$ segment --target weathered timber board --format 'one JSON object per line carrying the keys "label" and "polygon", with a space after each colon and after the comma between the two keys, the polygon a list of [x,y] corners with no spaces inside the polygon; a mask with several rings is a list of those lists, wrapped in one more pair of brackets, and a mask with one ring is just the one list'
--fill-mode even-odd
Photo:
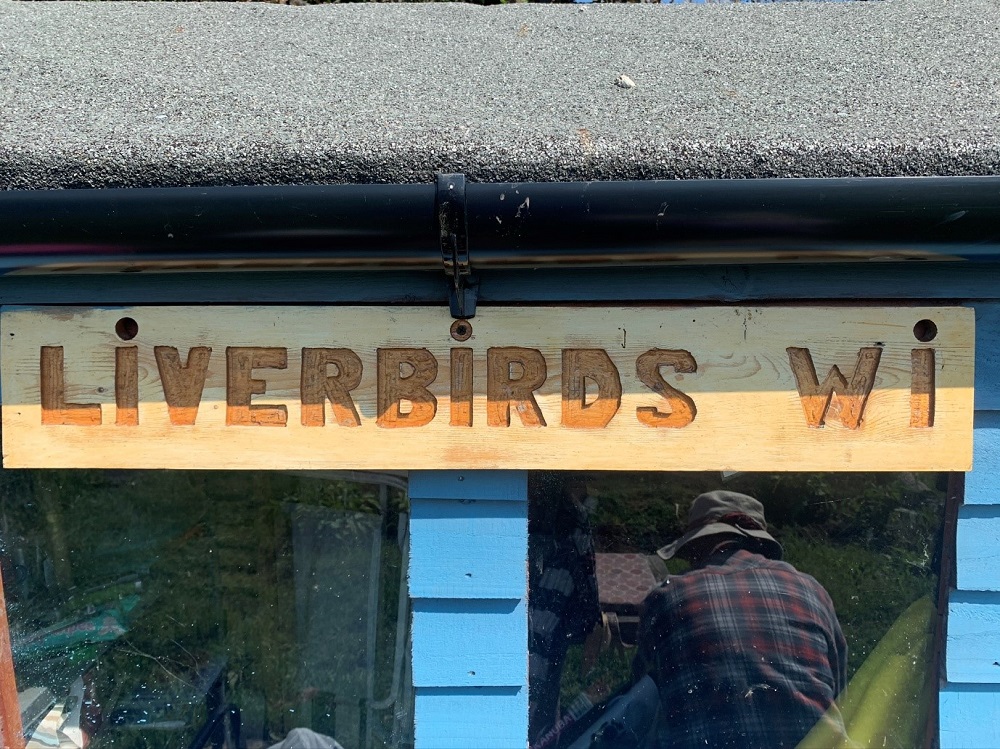
{"label": "weathered timber board", "polygon": [[135,307],[120,308],[4,307],[2,319],[3,460],[6,467],[358,469],[506,468],[672,470],[968,470],[972,453],[974,311],[956,307],[484,307],[464,328],[438,307]]}

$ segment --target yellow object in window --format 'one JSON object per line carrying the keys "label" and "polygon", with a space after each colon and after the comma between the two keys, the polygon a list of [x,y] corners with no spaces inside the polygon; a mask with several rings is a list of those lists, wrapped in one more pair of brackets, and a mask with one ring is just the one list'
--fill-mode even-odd
{"label": "yellow object in window", "polygon": [[796,749],[908,748],[922,745],[933,692],[932,675],[933,634],[935,609],[929,596],[924,596],[909,606],[897,620],[858,670],[837,702],[850,740],[845,743],[829,720],[821,720],[800,743]]}

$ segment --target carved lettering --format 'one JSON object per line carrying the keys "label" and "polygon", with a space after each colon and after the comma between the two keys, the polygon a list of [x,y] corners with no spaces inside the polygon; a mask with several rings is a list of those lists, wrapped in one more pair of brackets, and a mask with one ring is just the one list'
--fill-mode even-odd
{"label": "carved lettering", "polygon": [[691,397],[667,383],[660,371],[661,367],[668,367],[679,373],[693,373],[697,371],[697,362],[690,352],[684,350],[652,349],[638,356],[636,363],[636,374],[645,385],[663,397],[668,403],[670,411],[664,412],[653,406],[638,407],[636,411],[637,419],[646,426],[661,428],[683,428],[693,422],[697,414],[696,404]]}
{"label": "carved lettering", "polygon": [[911,390],[910,405],[911,409],[910,426],[916,428],[929,428],[934,426],[935,404],[935,349],[911,349]]}
{"label": "carved lettering", "polygon": [[[522,319],[479,340],[458,341],[468,330],[422,346],[424,327],[407,323],[390,335],[377,325],[340,342],[307,325],[286,330],[288,341],[269,335],[254,347],[228,322],[215,332],[200,328],[175,331],[179,346],[143,344],[119,319],[114,336],[87,352],[77,350],[70,327],[61,339],[49,340],[49,325],[11,343],[5,331],[6,377],[16,377],[8,395],[29,410],[7,404],[9,421],[27,417],[46,425],[104,426],[133,440],[163,440],[172,426],[210,430],[223,426],[288,426],[290,408],[303,427],[338,426],[355,430],[345,449],[393,450],[399,447],[380,430],[429,426],[425,450],[450,449],[462,428],[473,437],[473,429],[561,427],[578,437],[520,445],[514,452],[544,447],[555,451],[541,462],[552,466],[563,448],[578,452],[587,441],[586,431],[607,430],[636,442],[639,454],[656,448],[639,444],[646,429],[682,429],[713,412],[704,429],[732,422],[741,405],[730,389],[736,385],[751,398],[767,387],[770,399],[795,409],[759,415],[770,431],[787,424],[850,434],[850,450],[901,427],[910,432],[901,449],[926,440],[912,429],[933,429],[938,403],[948,403],[948,413],[968,405],[969,356],[946,361],[964,390],[935,392],[939,342],[919,324],[901,350],[889,348],[905,358],[880,367],[886,344],[867,337],[913,310],[869,317],[848,315],[834,343],[786,336],[787,318],[756,342],[743,336],[734,348],[715,330],[735,320],[732,310],[707,320],[701,334],[695,312],[684,312],[672,328],[666,315],[630,328],[627,348],[623,326],[615,336],[589,323],[600,318],[573,311],[552,330],[536,333]],[[719,368],[685,349],[648,348],[632,338],[680,346],[704,333],[706,350],[716,344],[729,365]],[[303,446],[318,432],[291,424],[278,442]],[[822,312],[800,312],[812,329],[820,329],[820,320],[841,319]],[[513,342],[545,337],[548,345],[503,346],[505,329]],[[785,349],[790,370],[763,368]],[[690,435],[696,452],[707,437],[697,425]],[[910,386],[906,394],[905,372],[906,351],[910,352]],[[64,346],[48,345],[70,340],[70,362],[65,361]],[[447,414],[438,414],[439,399],[448,399]],[[400,435],[411,449],[416,432]],[[20,380],[26,357],[30,382]],[[803,417],[791,401],[799,398]],[[226,348],[227,337],[240,345]],[[961,346],[972,333],[964,330]]]}
{"label": "carved lettering", "polygon": [[60,346],[42,346],[40,352],[40,381],[41,423],[47,425],[63,425],[86,426],[100,425],[102,421],[101,404],[89,404],[67,403],[65,392],[64,363],[64,349]]}
{"label": "carved lettering", "polygon": [[[427,348],[379,348],[377,352],[377,426],[385,428],[416,427],[425,425],[432,421],[437,412],[437,399],[427,388],[437,378],[438,362]],[[402,401],[409,401],[410,408],[407,413],[402,410]]]}
{"label": "carved lettering", "polygon": [[876,347],[864,347],[859,350],[850,381],[847,380],[836,365],[832,367],[823,382],[819,383],[811,353],[807,348],[790,347],[786,349],[808,426],[816,429],[824,426],[828,410],[833,410],[834,416],[838,416],[845,427],[855,430],[860,428],[865,406],[874,384],[875,377],[880,361],[882,348]]}
{"label": "carved lettering", "polygon": [[547,424],[533,393],[543,385],[547,376],[546,362],[541,352],[535,349],[519,347],[495,347],[487,350],[487,422],[489,426],[510,427],[512,408],[516,411],[523,425],[529,427],[543,427]]}
{"label": "carved lettering", "polygon": [[[602,428],[607,426],[620,408],[622,392],[620,374],[606,351],[602,349],[563,349],[562,357],[562,425],[573,428]],[[589,379],[597,385],[597,398],[587,403],[586,383]]]}
{"label": "carved lettering", "polygon": [[138,409],[138,347],[116,347],[115,380],[116,412],[116,424],[124,426],[137,426],[139,422]]}
{"label": "carved lettering", "polygon": [[285,426],[287,422],[287,407],[283,405],[251,405],[251,396],[265,394],[267,381],[251,377],[254,369],[285,369],[287,365],[287,352],[286,348],[268,347],[228,347],[226,351],[227,361],[227,397],[226,424],[234,426]]}
{"label": "carved lettering", "polygon": [[166,346],[155,346],[154,353],[167,407],[170,424],[178,426],[190,426],[195,424],[207,377],[212,348],[208,347],[192,347],[188,352],[186,364],[181,363],[178,348]]}
{"label": "carved lettering", "polygon": [[[357,427],[362,423],[350,392],[360,385],[363,369],[362,361],[355,352],[345,348],[302,348],[301,391],[301,423],[305,426],[323,426],[325,422],[325,400],[329,399],[336,423],[345,427]],[[336,368],[335,374],[327,374],[331,365]]]}
{"label": "carved lettering", "polygon": [[473,414],[472,410],[473,396],[473,348],[452,348],[450,356],[450,371],[451,377],[450,400],[451,406],[449,422],[451,426],[469,427],[473,426]]}

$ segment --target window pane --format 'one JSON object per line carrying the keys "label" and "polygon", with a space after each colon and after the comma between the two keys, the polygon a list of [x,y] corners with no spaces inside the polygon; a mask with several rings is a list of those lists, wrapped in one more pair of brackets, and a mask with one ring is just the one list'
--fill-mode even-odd
{"label": "window pane", "polygon": [[[934,598],[938,586],[947,474],[725,474],[717,473],[537,473],[530,476],[530,730],[532,747],[589,747],[592,734],[606,721],[608,737],[636,730],[649,743],[634,746],[745,745],[762,729],[776,745],[796,746],[836,693],[839,697],[828,717],[847,724],[847,732],[864,745],[919,745],[923,740],[933,676]],[[719,491],[759,499],[764,517],[758,532],[737,505],[688,518],[696,496]],[[890,700],[863,695],[862,686],[895,677]],[[681,552],[665,560],[656,551],[682,536],[690,539]],[[795,716],[794,700],[815,700],[814,717]],[[842,676],[838,672],[837,621],[847,643]],[[826,702],[812,687],[829,680]],[[695,569],[712,571],[712,582],[699,581]],[[768,569],[779,545],[784,563]],[[631,703],[630,716],[611,718]],[[816,731],[817,746],[833,741]],[[794,571],[815,577],[817,589]],[[648,691],[640,684],[646,674],[653,680]],[[646,598],[656,588],[672,591]],[[694,569],[681,556],[695,557]],[[690,691],[692,708],[683,707]]]}
{"label": "window pane", "polygon": [[284,740],[297,727],[333,738],[345,747],[411,747],[413,730],[405,560],[408,528],[405,483],[394,476],[244,472],[0,471],[3,575],[22,719],[33,746],[78,746],[88,735],[91,747],[187,747],[216,712],[225,714],[217,731],[202,731],[208,746],[235,745],[231,705],[239,710],[242,746],[267,748]]}

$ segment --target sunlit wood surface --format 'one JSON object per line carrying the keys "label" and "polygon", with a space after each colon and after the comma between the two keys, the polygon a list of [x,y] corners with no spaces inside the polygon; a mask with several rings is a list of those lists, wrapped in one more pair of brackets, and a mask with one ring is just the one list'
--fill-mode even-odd
{"label": "sunlit wood surface", "polygon": [[6,308],[2,316],[3,451],[6,467],[374,469],[508,468],[674,470],[967,470],[972,462],[974,311],[955,307],[808,306],[483,307],[461,332],[445,308],[433,307],[190,307]]}

